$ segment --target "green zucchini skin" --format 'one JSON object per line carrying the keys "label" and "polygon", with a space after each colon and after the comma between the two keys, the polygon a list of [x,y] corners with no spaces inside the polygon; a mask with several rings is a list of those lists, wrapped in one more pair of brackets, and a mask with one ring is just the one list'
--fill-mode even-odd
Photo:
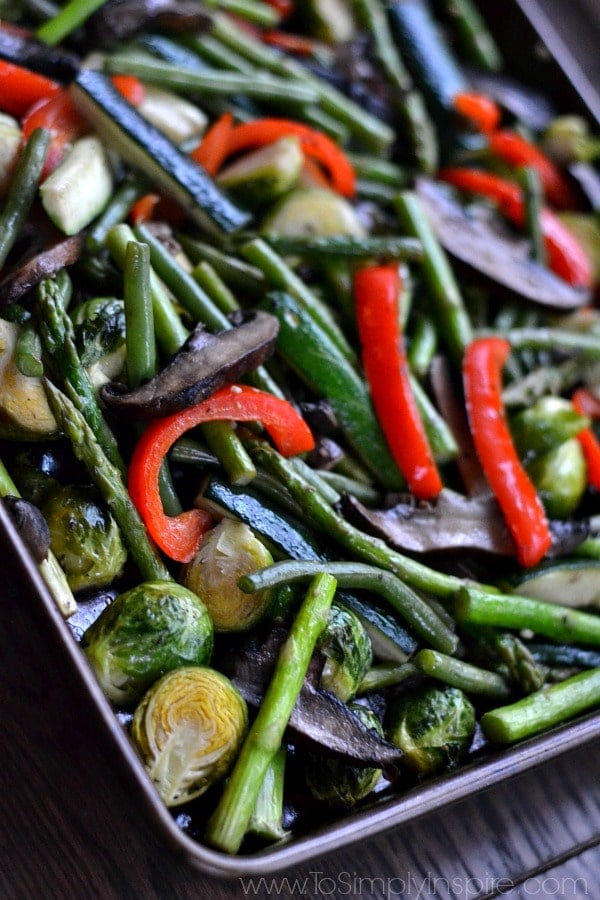
{"label": "green zucchini skin", "polygon": [[347,360],[343,359],[328,336],[318,324],[286,292],[271,292],[258,306],[278,317],[280,325],[276,348],[292,368],[296,370],[305,383],[320,396],[328,399],[342,432],[362,461],[387,490],[400,490],[405,483],[392,456],[372,406],[370,396],[365,383]]}
{"label": "green zucchini skin", "polygon": [[530,597],[548,602],[576,608],[600,608],[600,560],[571,559],[541,566],[525,574],[523,578],[514,582],[514,590],[523,596]]}
{"label": "green zucchini skin", "polygon": [[181,151],[164,135],[146,120],[119,94],[108,77],[100,72],[88,69],[80,71],[70,87],[75,104],[105,140],[131,165],[145,172],[167,193],[183,206],[195,223],[207,231],[220,236],[233,234],[249,224],[251,215],[234,204],[203,169]]}

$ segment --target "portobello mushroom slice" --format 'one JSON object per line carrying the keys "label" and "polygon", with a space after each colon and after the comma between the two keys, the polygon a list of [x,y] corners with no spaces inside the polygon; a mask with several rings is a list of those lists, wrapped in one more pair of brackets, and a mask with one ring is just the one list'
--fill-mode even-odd
{"label": "portobello mushroom slice", "polygon": [[[391,781],[395,776],[403,755],[401,750],[381,737],[374,731],[367,728],[348,706],[332,694],[316,687],[309,670],[290,717],[289,728],[296,738],[311,745],[311,750],[325,754],[337,756],[356,765],[381,767]],[[232,664],[231,679],[246,701],[253,706],[260,706],[281,646],[286,635],[285,629],[276,626],[267,636],[264,642],[258,646],[253,642],[238,653]],[[312,659],[311,669],[320,667]]]}
{"label": "portobello mushroom slice", "polygon": [[160,33],[164,32],[187,33],[200,31],[208,27],[211,21],[206,6],[197,0],[111,0],[100,8],[87,22],[86,33],[93,36],[95,44],[110,47],[130,38],[142,30],[155,30]]}
{"label": "portobello mushroom slice", "polygon": [[418,178],[416,190],[428,214],[439,241],[452,256],[497,284],[527,299],[547,307],[566,310],[575,309],[589,302],[590,294],[587,290],[573,287],[530,258],[530,244],[527,239],[514,235],[498,216],[481,203],[474,203],[465,208],[446,186],[426,178]]}
{"label": "portobello mushroom slice", "polygon": [[6,273],[0,281],[0,308],[16,302],[44,279],[51,276],[76,262],[81,254],[84,242],[84,234],[78,234],[68,237],[57,233],[42,246],[35,241],[29,249]]}
{"label": "portobello mushroom slice", "polygon": [[206,332],[202,324],[198,325],[181,349],[158,375],[132,391],[120,382],[112,382],[101,387],[101,400],[117,414],[144,420],[167,415],[180,411],[207,398],[220,388],[235,381],[264,362],[273,352],[279,328],[278,319],[260,310],[241,314],[235,327],[214,334]]}

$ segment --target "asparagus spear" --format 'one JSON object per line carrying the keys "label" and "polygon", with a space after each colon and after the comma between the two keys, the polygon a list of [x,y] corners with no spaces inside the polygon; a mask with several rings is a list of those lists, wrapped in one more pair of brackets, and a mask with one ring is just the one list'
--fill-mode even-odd
{"label": "asparagus spear", "polygon": [[488,711],[482,715],[481,725],[485,735],[491,741],[502,744],[509,743],[531,736],[556,725],[600,704],[600,668],[594,668],[542,689],[521,699],[513,704]]}
{"label": "asparagus spear", "polygon": [[50,406],[63,431],[70,441],[75,454],[86,466],[91,477],[100,491],[121,530],[132,557],[144,580],[173,580],[149,539],[144,525],[126,489],[120,472],[110,461],[104,453],[93,432],[73,401],[74,391],[70,384],[66,384],[67,397],[48,380],[44,382]]}
{"label": "asparagus spear", "polygon": [[232,854],[237,852],[245,835],[262,784],[269,766],[279,749],[290,716],[303,682],[317,640],[326,622],[336,588],[336,579],[326,574],[319,574],[312,581],[280,653],[270,682],[256,717],[218,804],[208,823],[206,838],[211,845]]}
{"label": "asparagus spear", "polygon": [[103,416],[92,385],[79,357],[75,343],[72,322],[66,311],[67,299],[70,295],[71,287],[68,277],[64,271],[57,276],[43,280],[38,287],[37,300],[40,316],[39,332],[43,348],[65,385],[70,385],[73,389],[74,403],[93,432],[97,441],[110,462],[122,475],[126,470],[116,441]]}

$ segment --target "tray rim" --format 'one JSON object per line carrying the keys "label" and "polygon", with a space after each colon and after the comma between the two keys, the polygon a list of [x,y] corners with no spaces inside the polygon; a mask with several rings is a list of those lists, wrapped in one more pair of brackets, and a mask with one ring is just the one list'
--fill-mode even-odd
{"label": "tray rim", "polygon": [[600,711],[587,714],[513,747],[496,750],[457,769],[396,795],[387,795],[369,806],[358,809],[340,820],[268,847],[256,853],[231,856],[211,848],[182,831],[154,788],[129,738],[105,695],[66,621],[58,609],[28,549],[16,531],[4,504],[0,502],[0,546],[4,553],[9,553],[17,578],[28,585],[33,615],[43,615],[53,641],[61,646],[64,657],[78,679],[89,709],[115,750],[114,759],[128,779],[166,844],[192,867],[212,876],[226,878],[269,874],[310,860],[403,825],[507,781],[600,737]]}

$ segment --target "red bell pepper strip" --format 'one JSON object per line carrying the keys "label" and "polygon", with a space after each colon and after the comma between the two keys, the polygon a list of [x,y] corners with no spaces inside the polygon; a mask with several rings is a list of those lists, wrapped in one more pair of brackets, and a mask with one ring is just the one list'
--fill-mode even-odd
{"label": "red bell pepper strip", "polygon": [[317,45],[316,41],[306,36],[275,29],[269,29],[262,32],[262,41],[283,51],[301,56],[312,56],[315,52]]}
{"label": "red bell pepper strip", "polygon": [[482,94],[471,92],[463,92],[454,96],[452,104],[457,113],[469,120],[478,130],[485,134],[489,134],[497,128],[501,118],[501,110],[494,101]]}
{"label": "red bell pepper strip", "polygon": [[[591,288],[594,281],[593,270],[589,257],[575,236],[549,208],[543,207],[541,214],[541,228],[550,268],[561,278],[574,286],[586,288]],[[500,210],[518,227],[523,227],[525,219],[525,210],[522,192],[517,184],[488,172],[467,168],[444,168],[438,174],[439,179],[461,190],[474,193],[496,202]]]}
{"label": "red bell pepper strip", "polygon": [[[597,490],[600,490],[600,442],[592,428],[586,428],[577,434],[577,438],[581,446],[586,462],[588,483]],[[578,389],[573,394],[571,400],[573,407],[577,413],[598,418],[600,414],[599,401],[585,389]]]}
{"label": "red bell pepper strip", "polygon": [[282,20],[288,18],[294,10],[294,0],[267,0],[265,1],[278,12]]}
{"label": "red bell pepper strip", "polygon": [[36,128],[44,128],[52,133],[51,141],[43,172],[42,178],[46,177],[58,166],[65,154],[67,148],[70,144],[89,130],[88,124],[76,109],[68,91],[61,88],[58,92],[34,104],[25,115],[22,120],[23,137],[26,141]]}
{"label": "red bell pepper strip", "polygon": [[536,169],[540,177],[546,198],[550,204],[559,209],[572,209],[577,207],[578,203],[576,194],[565,176],[555,164],[538,148],[525,138],[516,132],[509,130],[497,130],[489,135],[489,145],[492,153],[510,165],[516,167],[527,166]]}
{"label": "red bell pepper strip", "polygon": [[317,161],[325,168],[332,188],[348,198],[354,196],[356,188],[356,181],[354,168],[345,153],[327,136],[318,130],[299,122],[283,118],[263,118],[242,123],[233,127],[229,136],[227,156],[266,145],[287,136],[294,135],[299,138],[303,152],[308,156]]}
{"label": "red bell pepper strip", "polygon": [[468,417],[477,454],[487,479],[501,509],[507,526],[516,543],[518,562],[527,567],[538,564],[552,544],[550,529],[543,505],[517,454],[509,429],[502,399],[502,369],[510,351],[510,345],[505,339],[497,337],[477,338],[468,345],[463,360],[463,379]]}
{"label": "red bell pepper strip", "polygon": [[136,107],[141,105],[145,98],[146,92],[144,84],[135,76],[127,74],[117,74],[110,77],[114,86],[125,99],[132,105]]}
{"label": "red bell pepper strip", "polygon": [[129,469],[128,487],[131,497],[156,544],[172,559],[184,563],[193,559],[199,547],[204,533],[210,526],[212,519],[204,510],[192,509],[172,517],[165,515],[161,502],[158,485],[158,477],[161,464],[173,443],[185,432],[203,422],[216,420],[261,421],[282,454],[288,456],[314,448],[314,441],[308,426],[290,403],[275,396],[247,386],[234,384],[221,389],[211,397],[181,412],[155,420],[146,428],[134,450]]}
{"label": "red bell pepper strip", "polygon": [[362,359],[375,410],[391,451],[413,494],[420,500],[430,499],[438,495],[443,486],[423,426],[412,391],[408,375],[408,364],[399,325],[398,301],[402,285],[397,265],[375,265],[359,269],[354,275],[354,289],[357,324],[362,351]]}
{"label": "red bell pepper strip", "polygon": [[147,193],[140,197],[133,205],[129,213],[128,218],[132,224],[137,225],[152,219],[156,207],[160,200],[160,195],[153,193]]}
{"label": "red bell pepper strip", "polygon": [[233,114],[226,112],[213,123],[203,136],[201,141],[195,149],[191,152],[190,156],[205,169],[208,174],[213,176],[217,174],[227,157],[229,150],[229,139],[234,126]]}
{"label": "red bell pepper strip", "polygon": [[0,60],[0,107],[5,113],[21,118],[33,104],[50,97],[61,90],[60,85],[55,81],[28,69],[4,60]]}

